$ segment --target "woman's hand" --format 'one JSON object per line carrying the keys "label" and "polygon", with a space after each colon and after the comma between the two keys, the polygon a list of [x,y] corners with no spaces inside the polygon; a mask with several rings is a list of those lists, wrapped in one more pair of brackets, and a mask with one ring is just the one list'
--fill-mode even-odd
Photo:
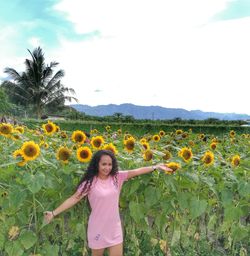
{"label": "woman's hand", "polygon": [[155,168],[159,170],[163,171],[168,174],[170,174],[174,173],[174,170],[173,170],[165,165],[166,164],[161,163],[156,165],[155,164]]}
{"label": "woman's hand", "polygon": [[44,221],[48,224],[53,220],[54,216],[53,212],[51,211],[48,211],[44,212]]}

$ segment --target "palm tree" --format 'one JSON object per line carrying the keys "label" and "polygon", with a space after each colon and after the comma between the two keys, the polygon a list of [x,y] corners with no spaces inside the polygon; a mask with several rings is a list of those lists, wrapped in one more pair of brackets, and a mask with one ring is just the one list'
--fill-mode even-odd
{"label": "palm tree", "polygon": [[52,62],[48,65],[45,64],[45,60],[44,55],[41,48],[39,47],[32,52],[28,50],[32,58],[33,59],[26,59],[25,62],[26,71],[19,74],[15,69],[11,68],[5,68],[4,72],[8,74],[12,81],[5,81],[4,86],[9,94],[11,94],[11,98],[15,103],[23,105],[27,107],[31,105],[36,113],[38,118],[40,118],[45,107],[59,102],[64,104],[65,100],[69,101],[74,100],[77,102],[77,98],[64,94],[67,93],[75,94],[75,91],[71,88],[64,87],[61,83],[61,79],[64,75],[64,70],[59,70],[53,76],[53,69],[60,63]]}

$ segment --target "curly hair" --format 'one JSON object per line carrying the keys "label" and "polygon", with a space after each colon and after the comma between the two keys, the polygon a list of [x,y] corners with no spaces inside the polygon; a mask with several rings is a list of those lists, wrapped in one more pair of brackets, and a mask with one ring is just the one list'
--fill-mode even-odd
{"label": "curly hair", "polygon": [[80,195],[85,194],[86,194],[90,191],[94,177],[97,176],[98,176],[99,167],[99,163],[101,159],[102,156],[106,155],[111,157],[112,161],[112,171],[111,169],[110,175],[114,177],[114,183],[117,188],[118,186],[117,176],[118,170],[118,165],[117,160],[112,151],[106,150],[99,150],[93,155],[91,160],[83,176],[77,186],[76,190],[78,190],[83,182],[86,182],[80,191]]}

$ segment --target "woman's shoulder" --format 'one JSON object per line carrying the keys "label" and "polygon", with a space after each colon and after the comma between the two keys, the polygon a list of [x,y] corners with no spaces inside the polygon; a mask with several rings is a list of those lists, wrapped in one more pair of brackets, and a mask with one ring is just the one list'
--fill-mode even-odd
{"label": "woman's shoulder", "polygon": [[123,171],[119,170],[117,173],[118,179],[122,180],[123,181],[127,180],[128,175],[128,171]]}

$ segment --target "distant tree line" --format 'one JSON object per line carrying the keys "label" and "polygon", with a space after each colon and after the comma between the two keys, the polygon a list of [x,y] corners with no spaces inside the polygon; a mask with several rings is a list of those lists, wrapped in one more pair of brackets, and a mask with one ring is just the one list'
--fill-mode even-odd
{"label": "distant tree line", "polygon": [[53,71],[58,66],[59,62],[52,62],[49,64],[45,64],[44,54],[41,48],[39,47],[32,51],[28,50],[31,58],[25,60],[25,71],[18,73],[15,69],[7,67],[4,71],[8,76],[6,80],[0,85],[0,116],[6,115],[15,117],[34,118],[44,118],[58,115],[71,120],[80,120],[100,122],[131,123],[151,124],[155,123],[168,124],[197,124],[212,125],[216,124],[225,125],[231,125],[229,124],[240,125],[247,123],[241,120],[232,121],[224,120],[220,120],[215,118],[211,118],[204,120],[184,120],[180,118],[162,120],[140,119],[136,119],[131,115],[125,115],[121,113],[114,113],[113,115],[101,117],[87,115],[84,113],[79,112],[70,106],[65,105],[66,101],[70,102],[73,100],[77,102],[77,98],[71,95],[75,95],[74,89],[63,86],[61,80],[64,76],[64,70]]}

